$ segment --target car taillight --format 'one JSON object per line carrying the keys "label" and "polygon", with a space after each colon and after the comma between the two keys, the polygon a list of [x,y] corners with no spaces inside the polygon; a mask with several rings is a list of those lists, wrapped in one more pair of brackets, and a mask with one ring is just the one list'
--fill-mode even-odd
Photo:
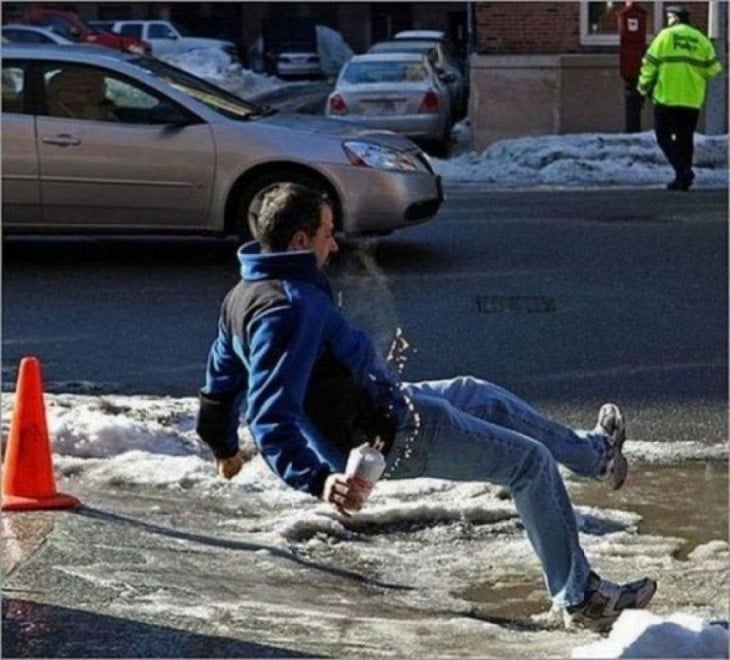
{"label": "car taillight", "polygon": [[419,108],[419,112],[429,113],[438,112],[438,97],[433,90],[429,90],[424,96]]}
{"label": "car taillight", "polygon": [[344,100],[340,94],[334,94],[330,99],[329,104],[331,112],[335,114],[347,114],[348,110],[347,106]]}

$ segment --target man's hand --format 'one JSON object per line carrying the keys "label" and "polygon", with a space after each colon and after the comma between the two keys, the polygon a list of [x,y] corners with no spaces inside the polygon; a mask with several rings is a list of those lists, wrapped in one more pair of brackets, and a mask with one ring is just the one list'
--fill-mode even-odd
{"label": "man's hand", "polygon": [[219,476],[228,480],[232,479],[241,469],[245,461],[241,452],[239,451],[233,456],[222,459],[215,459],[216,470]]}
{"label": "man's hand", "polygon": [[332,504],[343,515],[350,516],[352,511],[360,511],[372,490],[373,484],[360,478],[347,476],[341,473],[335,473],[328,476],[325,482],[322,497],[324,501]]}

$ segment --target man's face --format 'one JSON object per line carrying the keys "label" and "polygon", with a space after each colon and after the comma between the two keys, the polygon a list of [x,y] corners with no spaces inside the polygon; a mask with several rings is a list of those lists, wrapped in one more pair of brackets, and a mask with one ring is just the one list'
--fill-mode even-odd
{"label": "man's face", "polygon": [[328,204],[323,204],[320,208],[320,223],[316,233],[310,237],[305,235],[306,242],[305,248],[313,251],[319,269],[324,268],[330,256],[338,251],[338,246],[334,237],[334,227],[332,210]]}

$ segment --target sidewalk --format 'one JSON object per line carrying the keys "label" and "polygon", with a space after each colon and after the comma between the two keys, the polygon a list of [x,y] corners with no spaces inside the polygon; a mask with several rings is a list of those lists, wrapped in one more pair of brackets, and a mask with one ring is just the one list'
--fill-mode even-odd
{"label": "sidewalk", "polygon": [[[542,590],[529,565],[488,596],[488,600],[523,599],[527,615],[510,620],[493,614],[489,602],[473,601],[460,608],[451,603],[435,602],[426,586],[430,573],[418,568],[417,548],[412,572],[397,571],[395,579],[368,576],[389,574],[385,565],[347,561],[349,542],[341,546],[333,535],[331,554],[309,553],[306,543],[287,544],[264,520],[259,531],[237,535],[230,527],[234,518],[256,520],[255,506],[244,500],[200,493],[138,488],[99,492],[90,487],[74,493],[72,483],[58,485],[79,497],[84,505],[75,510],[3,514],[3,657],[163,657],[167,658],[228,657],[418,657],[425,658],[518,657],[528,648],[532,657],[566,657],[576,647],[595,643],[601,637],[585,630],[565,630],[546,615],[530,615],[528,611],[543,602]],[[713,561],[673,563],[661,572],[659,594],[651,610],[662,616],[687,602],[717,604],[728,574]],[[476,527],[467,537],[449,539],[443,550],[466,552],[475,558],[476,580],[480,563],[474,553],[489,551],[490,536],[511,531],[509,519]],[[636,543],[654,544],[656,556],[648,562],[662,561],[670,538],[646,536],[624,546],[628,562]],[[506,560],[492,556],[493,572]],[[360,534],[351,543],[369,543]]]}
{"label": "sidewalk", "polygon": [[102,494],[90,492],[75,493],[85,504],[77,510],[4,514],[2,535],[5,578],[3,593],[3,657],[294,657],[393,656],[446,657],[481,656],[488,647],[490,654],[505,656],[517,655],[527,642],[536,654],[564,654],[569,647],[592,640],[590,633],[571,633],[539,625],[517,632],[479,620],[478,612],[437,612],[406,604],[398,595],[411,591],[409,585],[368,580],[365,566],[361,572],[309,559],[283,546],[271,546],[255,537],[237,539],[222,529],[231,503],[211,502],[186,492],[184,502],[155,492]]}

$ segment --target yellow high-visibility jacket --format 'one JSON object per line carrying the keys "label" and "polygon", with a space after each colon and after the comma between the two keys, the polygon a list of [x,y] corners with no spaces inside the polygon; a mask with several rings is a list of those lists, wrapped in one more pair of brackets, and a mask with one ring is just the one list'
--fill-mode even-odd
{"label": "yellow high-visibility jacket", "polygon": [[679,23],[660,31],[649,47],[644,56],[637,89],[644,96],[650,95],[653,101],[662,105],[701,108],[705,99],[707,81],[722,71],[722,67],[716,56],[712,43],[703,33],[689,24]]}

